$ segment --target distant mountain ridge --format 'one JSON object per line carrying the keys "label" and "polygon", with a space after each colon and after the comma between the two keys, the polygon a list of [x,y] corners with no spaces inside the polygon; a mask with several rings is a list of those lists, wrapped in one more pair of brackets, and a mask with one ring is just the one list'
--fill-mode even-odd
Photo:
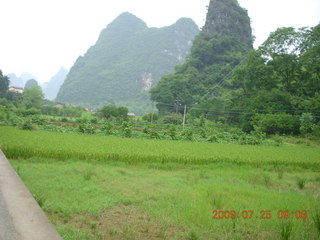
{"label": "distant mountain ridge", "polygon": [[168,27],[158,28],[148,28],[146,24],[140,19],[127,12],[119,16],[102,31],[96,44],[90,48],[84,56],[79,57],[69,73],[57,96],[56,100],[62,102],[88,106],[100,106],[106,104],[113,104],[129,107],[130,110],[137,113],[145,111],[146,107],[150,106],[148,91],[151,87],[155,86],[162,76],[173,72],[175,66],[184,62],[191,48],[194,37],[198,34],[199,30],[197,26],[191,19],[185,18],[180,19],[174,24]]}
{"label": "distant mountain ridge", "polygon": [[23,72],[19,78],[16,74],[12,73],[10,73],[7,75],[10,81],[9,85],[11,86],[24,88],[25,84],[28,80],[33,79],[37,80],[37,77],[36,77],[32,74],[31,73]]}
{"label": "distant mountain ridge", "polygon": [[53,99],[54,101],[56,97],[61,86],[66,78],[68,71],[66,68],[62,67],[50,80],[49,82],[45,82],[42,87],[45,98],[52,101]]}

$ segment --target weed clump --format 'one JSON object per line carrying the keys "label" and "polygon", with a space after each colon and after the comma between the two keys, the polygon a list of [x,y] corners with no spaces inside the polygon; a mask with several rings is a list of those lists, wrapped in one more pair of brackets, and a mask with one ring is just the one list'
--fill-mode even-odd
{"label": "weed clump", "polygon": [[198,240],[199,238],[197,234],[195,233],[197,232],[191,231],[190,232],[187,238],[189,240]]}
{"label": "weed clump", "polygon": [[86,169],[83,175],[84,180],[88,181],[91,180],[91,179],[93,175],[93,171],[89,170],[91,169]]}
{"label": "weed clump", "polygon": [[34,130],[36,129],[34,125],[32,124],[31,120],[27,119],[28,120],[23,121],[20,126],[20,129],[25,130]]}
{"label": "weed clump", "polygon": [[302,189],[300,190],[304,189],[307,182],[308,181],[304,178],[300,178],[297,180],[297,184],[299,188],[300,189]]}
{"label": "weed clump", "polygon": [[280,237],[281,240],[289,240],[291,236],[292,232],[293,226],[291,222],[289,222],[281,224],[281,228]]}

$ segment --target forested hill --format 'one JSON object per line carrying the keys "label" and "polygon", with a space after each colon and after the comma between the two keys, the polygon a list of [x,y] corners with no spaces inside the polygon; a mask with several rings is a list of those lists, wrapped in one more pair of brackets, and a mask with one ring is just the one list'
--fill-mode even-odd
{"label": "forested hill", "polygon": [[161,112],[171,111],[175,108],[170,106],[177,101],[183,104],[191,105],[205,101],[216,94],[216,86],[224,81],[224,77],[232,71],[242,60],[252,48],[252,33],[250,25],[250,20],[246,10],[239,6],[237,0],[211,0],[208,9],[205,25],[200,33],[196,38],[192,47],[190,56],[185,64],[177,67],[175,73],[162,78],[156,88],[152,89],[151,94],[152,100],[158,102],[158,107]]}
{"label": "forested hill", "polygon": [[118,17],[102,31],[96,44],[90,48],[84,56],[79,57],[69,73],[57,96],[56,100],[62,102],[76,104],[86,106],[101,106],[105,104],[113,104],[129,107],[130,111],[137,113],[146,111],[147,107],[150,103],[148,92],[151,87],[155,86],[160,78],[165,75],[173,72],[175,65],[183,63],[191,47],[193,39],[199,31],[198,27],[191,19],[183,18],[179,20],[174,24],[168,27],[158,28],[148,28],[144,21],[127,12],[122,14]]}
{"label": "forested hill", "polygon": [[250,21],[246,11],[240,7],[236,0],[211,0],[209,7],[205,26],[194,42],[190,55],[185,63],[176,67],[175,73],[163,77],[155,88],[151,89],[151,99],[156,102],[161,114],[178,111],[183,114],[182,104],[187,106],[187,112],[196,117],[202,116],[212,120],[240,126],[247,131],[255,130],[265,132],[269,134],[296,134],[300,132],[313,132],[312,125],[320,122],[320,25],[298,29],[290,27],[276,29],[262,45],[256,50],[252,49],[252,41]]}

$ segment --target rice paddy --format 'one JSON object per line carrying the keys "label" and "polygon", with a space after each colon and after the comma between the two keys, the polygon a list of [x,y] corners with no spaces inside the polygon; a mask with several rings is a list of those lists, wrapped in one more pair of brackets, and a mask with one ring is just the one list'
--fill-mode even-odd
{"label": "rice paddy", "polygon": [[100,136],[84,135],[72,133],[65,134],[52,132],[38,131],[24,131],[11,127],[0,127],[0,138],[1,148],[9,158],[26,158],[33,157],[52,158],[61,160],[72,159],[110,161],[121,161],[133,164],[145,162],[196,164],[202,164],[215,163],[219,162],[259,166],[263,165],[286,166],[295,166],[305,168],[320,169],[320,148],[316,147],[300,146],[293,147],[289,146],[275,147],[277,146],[254,146],[231,144],[188,142],[184,141],[133,139],[105,136]]}

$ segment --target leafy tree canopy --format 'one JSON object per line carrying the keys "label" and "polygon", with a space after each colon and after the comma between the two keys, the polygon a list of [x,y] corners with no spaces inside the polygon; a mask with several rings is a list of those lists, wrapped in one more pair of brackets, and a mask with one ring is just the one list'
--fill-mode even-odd
{"label": "leafy tree canopy", "polygon": [[38,86],[33,86],[35,87],[31,87],[24,90],[23,95],[23,101],[24,105],[28,108],[41,108],[43,104],[44,99],[44,95],[40,87]]}
{"label": "leafy tree canopy", "polygon": [[7,93],[9,84],[9,80],[7,76],[4,76],[1,70],[0,71],[0,98],[5,97]]}

